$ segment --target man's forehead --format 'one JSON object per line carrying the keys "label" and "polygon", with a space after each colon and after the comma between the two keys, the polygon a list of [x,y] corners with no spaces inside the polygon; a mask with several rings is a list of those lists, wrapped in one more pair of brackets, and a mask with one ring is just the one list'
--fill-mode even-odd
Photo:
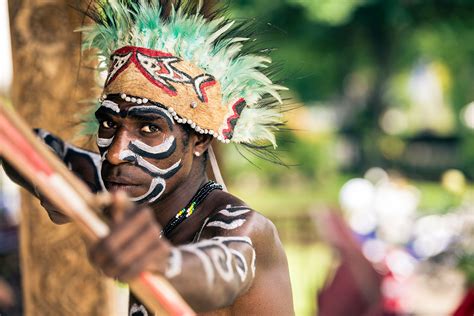
{"label": "man's forehead", "polygon": [[138,105],[135,103],[124,101],[126,100],[104,100],[98,110],[98,112],[105,112],[114,116],[127,117],[141,119],[146,118],[144,117],[162,118],[166,120],[170,126],[174,125],[174,121],[171,115],[168,110],[159,104],[154,103],[150,103]]}

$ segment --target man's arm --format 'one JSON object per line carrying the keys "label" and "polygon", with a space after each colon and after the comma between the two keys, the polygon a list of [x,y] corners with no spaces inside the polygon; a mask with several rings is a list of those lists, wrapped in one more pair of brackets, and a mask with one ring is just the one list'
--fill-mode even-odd
{"label": "man's arm", "polygon": [[[68,168],[87,184],[91,191],[96,192],[102,190],[99,171],[100,156],[95,153],[81,149],[65,142],[58,137],[42,129],[35,129],[34,131],[39,138],[65,163]],[[70,222],[69,218],[58,211],[48,200],[44,199],[38,191],[31,183],[27,181],[14,169],[4,160],[2,163],[6,173],[12,180],[35,196],[41,201],[41,205],[46,209],[51,220],[57,224],[62,224]]]}
{"label": "man's arm", "polygon": [[[166,240],[159,238],[160,229],[150,210],[146,208],[135,211],[112,225],[112,233],[93,247],[90,254],[91,260],[109,276],[118,278],[125,281],[132,279],[145,270],[150,272],[164,275],[192,307],[198,312],[211,311],[234,304],[238,298],[246,293],[251,287],[256,277],[268,275],[262,269],[273,268],[272,260],[283,260],[280,258],[271,258],[267,255],[275,252],[272,248],[278,243],[274,241],[263,246],[261,252],[254,247],[263,239],[272,240],[274,232],[264,217],[245,207],[232,208],[227,206],[205,222],[200,233],[200,239],[196,243],[174,247]],[[292,301],[290,292],[288,301]],[[256,270],[257,265],[262,271]],[[286,265],[286,258],[282,264]]]}
{"label": "man's arm", "polygon": [[73,173],[86,183],[92,192],[97,192],[102,191],[103,187],[101,182],[100,173],[100,155],[96,153],[79,148],[64,141],[58,137],[42,129],[35,129],[35,132],[40,139],[56,154]]}

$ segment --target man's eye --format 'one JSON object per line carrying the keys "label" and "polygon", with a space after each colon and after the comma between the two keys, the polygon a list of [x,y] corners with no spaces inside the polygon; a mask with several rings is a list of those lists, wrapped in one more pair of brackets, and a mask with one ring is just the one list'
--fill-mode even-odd
{"label": "man's eye", "polygon": [[101,122],[101,126],[104,128],[108,129],[115,128],[115,123],[113,121],[109,121],[105,120]]}
{"label": "man's eye", "polygon": [[146,133],[155,133],[160,131],[159,127],[155,125],[149,124],[148,125],[144,125],[141,129],[141,132]]}

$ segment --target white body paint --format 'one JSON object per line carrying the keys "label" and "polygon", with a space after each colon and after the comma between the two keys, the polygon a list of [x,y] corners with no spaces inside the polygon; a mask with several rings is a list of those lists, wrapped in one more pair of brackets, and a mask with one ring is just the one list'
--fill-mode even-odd
{"label": "white body paint", "polygon": [[236,219],[230,223],[226,223],[222,221],[213,221],[208,223],[207,226],[208,227],[218,227],[227,230],[232,230],[242,226],[246,221],[245,219]]}
{"label": "white body paint", "polygon": [[[247,213],[250,212],[250,209],[244,209],[236,211],[230,212],[229,210],[225,209],[222,210],[218,212],[218,213],[228,217],[236,217]],[[228,206],[229,208],[231,207],[229,206]]]}
{"label": "white body paint", "polygon": [[141,312],[143,316],[148,316],[148,313],[146,309],[143,305],[139,305],[135,303],[131,307],[129,316],[133,316],[134,313]]}
{"label": "white body paint", "polygon": [[[223,279],[227,282],[230,282],[234,276],[234,272],[232,268],[232,254],[227,246],[220,244],[216,244],[216,247],[212,248],[209,252],[209,256],[210,256],[213,262],[215,268],[221,277]],[[221,265],[221,262],[225,262],[224,266]]]}
{"label": "white body paint", "polygon": [[248,272],[248,266],[244,256],[240,252],[233,249],[230,249],[231,252],[233,256],[240,259],[243,264],[243,266],[242,268],[237,265],[236,268],[237,272],[239,275],[242,282],[244,282],[247,274]]}
{"label": "white body paint", "polygon": [[211,260],[207,254],[197,246],[195,245],[185,245],[178,248],[183,252],[188,252],[194,255],[200,260],[204,270],[206,277],[207,283],[211,285],[214,281],[215,277],[213,266]]}
{"label": "white body paint", "polygon": [[[213,284],[217,273],[224,281],[229,282],[234,279],[236,271],[240,280],[244,282],[248,275],[249,270],[247,262],[244,255],[239,251],[230,247],[225,243],[246,243],[252,250],[251,269],[252,277],[255,277],[255,261],[256,255],[250,238],[246,237],[216,237],[211,239],[201,241],[195,244],[185,245],[174,248],[184,253],[189,253],[196,256],[201,262],[208,284]],[[178,260],[171,258],[168,271],[173,271],[173,278],[181,274],[182,268],[176,266],[182,263],[182,259]],[[174,253],[171,257],[177,256]],[[238,260],[242,265],[237,264]]]}
{"label": "white body paint", "polygon": [[165,272],[165,277],[169,278],[169,279],[173,278],[178,275],[181,274],[182,270],[182,255],[180,251],[176,248],[172,248],[170,256],[168,262],[168,266]]}

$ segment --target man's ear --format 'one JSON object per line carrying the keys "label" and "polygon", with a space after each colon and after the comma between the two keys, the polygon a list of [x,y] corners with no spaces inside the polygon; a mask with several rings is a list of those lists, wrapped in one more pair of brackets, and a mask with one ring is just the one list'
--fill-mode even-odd
{"label": "man's ear", "polygon": [[196,133],[193,135],[195,136],[193,142],[193,153],[198,155],[199,156],[200,156],[206,152],[211,144],[213,137],[214,136]]}

